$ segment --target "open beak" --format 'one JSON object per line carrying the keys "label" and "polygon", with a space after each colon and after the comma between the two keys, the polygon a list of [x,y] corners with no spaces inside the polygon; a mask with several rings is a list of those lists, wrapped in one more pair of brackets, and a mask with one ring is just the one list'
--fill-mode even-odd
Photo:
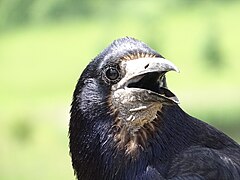
{"label": "open beak", "polygon": [[125,76],[115,85],[114,89],[127,88],[131,88],[144,89],[155,95],[157,95],[164,98],[172,101],[176,103],[180,103],[177,97],[167,88],[166,82],[165,73],[169,71],[174,71],[179,72],[178,68],[171,62],[170,61],[163,58],[140,58],[138,59],[130,60],[126,61],[122,61],[121,66],[123,67],[121,68],[125,70]]}

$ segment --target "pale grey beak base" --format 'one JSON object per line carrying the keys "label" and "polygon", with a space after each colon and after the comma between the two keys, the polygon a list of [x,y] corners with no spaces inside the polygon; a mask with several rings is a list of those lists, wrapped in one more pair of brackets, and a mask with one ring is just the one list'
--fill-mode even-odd
{"label": "pale grey beak base", "polygon": [[179,72],[178,68],[171,62],[169,60],[162,58],[141,58],[137,59],[125,61],[122,62],[121,65],[125,71],[126,73],[124,77],[118,84],[118,88],[125,85],[128,81],[129,80],[137,76],[143,75],[147,73],[154,72],[163,72],[174,71]]}

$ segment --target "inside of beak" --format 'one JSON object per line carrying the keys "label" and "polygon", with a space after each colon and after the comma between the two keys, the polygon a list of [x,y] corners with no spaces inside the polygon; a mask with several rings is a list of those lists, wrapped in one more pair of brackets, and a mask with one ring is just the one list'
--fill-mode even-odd
{"label": "inside of beak", "polygon": [[129,80],[128,85],[127,83],[127,88],[136,88],[150,90],[150,92],[158,95],[165,98],[170,100],[178,104],[179,102],[178,98],[167,88],[166,80],[165,75],[166,72],[150,72],[145,74],[137,76]]}

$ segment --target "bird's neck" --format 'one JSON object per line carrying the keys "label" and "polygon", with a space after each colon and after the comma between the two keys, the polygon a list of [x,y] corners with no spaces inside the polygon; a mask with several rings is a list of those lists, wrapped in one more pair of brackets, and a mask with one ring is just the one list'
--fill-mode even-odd
{"label": "bird's neck", "polygon": [[[195,138],[194,136],[195,130],[192,128],[191,123],[186,117],[189,117],[177,106],[169,106],[163,108],[163,110],[154,123],[155,127],[152,129],[152,124],[143,128],[138,131],[134,133],[128,132],[122,129],[122,134],[115,134],[111,133],[106,136],[102,142],[101,148],[100,152],[103,159],[104,169],[109,169],[109,177],[117,174],[120,176],[124,175],[128,176],[146,171],[147,166],[153,166],[157,165],[160,170],[161,168],[164,175],[164,168],[165,170],[170,159],[182,149],[183,149],[193,142]],[[126,179],[131,179],[131,177],[127,177]]]}
{"label": "bird's neck", "polygon": [[[187,135],[194,134],[194,130],[188,128],[188,120],[184,119],[185,113],[177,106],[170,106],[168,107],[163,107],[163,110],[158,119],[155,130],[150,132],[148,128],[142,129],[134,134],[129,133],[121,134],[124,144],[118,144],[121,140],[117,139],[116,134],[117,130],[113,128],[113,124],[107,123],[109,121],[113,119],[113,114],[105,113],[99,114],[99,116],[86,121],[81,113],[76,113],[71,119],[72,123],[70,125],[70,147],[73,160],[73,166],[77,174],[79,179],[94,179],[99,176],[99,179],[119,177],[119,179],[133,179],[136,174],[140,174],[146,171],[147,166],[158,166],[159,171],[164,174],[164,170],[172,156],[191,142],[191,138],[184,137]],[[106,110],[103,106],[101,110]]]}

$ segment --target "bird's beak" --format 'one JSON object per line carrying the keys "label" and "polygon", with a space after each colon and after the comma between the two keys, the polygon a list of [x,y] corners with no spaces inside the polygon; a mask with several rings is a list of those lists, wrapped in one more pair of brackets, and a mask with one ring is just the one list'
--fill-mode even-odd
{"label": "bird's beak", "polygon": [[166,84],[165,73],[169,71],[174,71],[179,72],[178,68],[171,62],[169,60],[162,58],[139,58],[137,59],[129,60],[121,62],[121,69],[125,69],[125,74],[123,78],[116,84],[114,88],[116,89],[123,88],[131,88],[144,89],[156,95],[156,94],[160,96],[170,100],[176,103],[180,103],[177,97],[169,90],[168,89]]}

